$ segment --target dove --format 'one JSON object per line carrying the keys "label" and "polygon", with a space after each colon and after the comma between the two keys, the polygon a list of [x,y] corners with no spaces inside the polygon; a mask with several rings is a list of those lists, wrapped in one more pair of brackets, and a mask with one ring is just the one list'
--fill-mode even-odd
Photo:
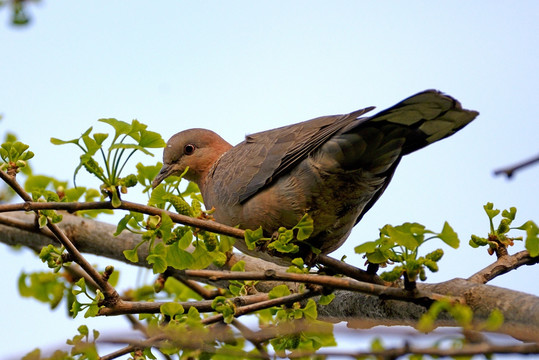
{"label": "dove", "polygon": [[[198,184],[206,207],[214,208],[213,217],[218,223],[253,230],[262,227],[265,236],[272,237],[280,227],[292,228],[307,213],[313,218],[314,229],[307,242],[294,257],[310,258],[312,247],[327,255],[342,245],[354,227],[379,198],[387,187],[402,157],[437,141],[449,137],[475,119],[479,112],[464,109],[457,100],[436,90],[426,90],[410,97],[389,108],[369,117],[363,115],[375,108],[369,107],[342,115],[325,116],[249,135],[234,147],[213,131],[199,128],[184,130],[172,136],[164,149],[162,168],[151,184],[156,188],[167,176],[178,176],[188,169],[183,177]],[[244,253],[277,263],[289,263],[285,256],[266,249],[249,250],[243,240],[236,240],[235,247]]]}

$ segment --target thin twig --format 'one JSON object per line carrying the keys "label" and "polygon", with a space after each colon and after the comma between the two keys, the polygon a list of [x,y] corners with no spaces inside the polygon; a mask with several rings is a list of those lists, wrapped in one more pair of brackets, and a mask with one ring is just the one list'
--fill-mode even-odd
{"label": "thin twig", "polygon": [[35,223],[31,223],[13,218],[14,217],[4,216],[0,216],[0,224],[12,227],[30,232],[43,234],[43,235],[47,236],[52,239],[57,240],[53,233],[49,229],[45,228],[39,228]]}
{"label": "thin twig", "polygon": [[535,157],[528,160],[509,167],[496,170],[494,172],[495,175],[499,175],[503,174],[507,176],[507,178],[511,178],[514,174],[515,172],[531,165],[535,163],[535,162],[539,162],[539,155]]}
{"label": "thin twig", "polygon": [[224,295],[223,291],[219,290],[221,289],[216,289],[212,290],[205,288],[196,282],[192,280],[186,279],[182,277],[178,279],[181,282],[193,291],[200,295],[200,296],[206,300],[214,299],[216,297],[220,295]]}
{"label": "thin twig", "polygon": [[[234,316],[236,318],[253,312],[271,307],[295,303],[320,294],[319,291],[307,290],[302,293],[290,295],[258,302],[252,304],[239,307],[236,308]],[[202,320],[202,324],[212,324],[223,320],[223,314],[218,314],[213,316],[208,317]]]}
{"label": "thin twig", "polygon": [[[98,315],[103,316],[110,316],[128,314],[142,314],[140,313],[152,314],[159,313],[161,306],[169,302],[150,302],[120,301],[114,305],[101,308]],[[186,312],[192,307],[196,308],[199,312],[213,312],[212,304],[212,300],[203,300],[199,301],[174,302],[181,305]],[[268,294],[262,293],[258,294],[237,297],[229,299],[238,306],[247,305],[263,301],[268,299]]]}
{"label": "thin twig", "polygon": [[212,281],[223,280],[249,280],[298,282],[318,285],[332,289],[338,289],[355,291],[378,296],[385,299],[403,300],[413,302],[424,305],[429,305],[434,301],[442,299],[447,299],[454,302],[464,303],[464,299],[417,290],[412,291],[354,280],[355,279],[313,274],[301,274],[282,272],[271,270],[267,270],[263,272],[241,272],[227,271],[205,270],[184,270],[183,272],[187,277],[202,278],[206,278]]}
{"label": "thin twig", "polygon": [[338,260],[327,255],[319,255],[317,258],[317,262],[321,264],[331,268],[335,271],[339,273],[360,281],[382,285],[389,285],[389,284],[376,275],[368,273],[367,271],[363,270],[339,260]]}
{"label": "thin twig", "polygon": [[261,342],[256,339],[256,336],[254,332],[238,320],[234,319],[231,324],[238,329],[241,333],[244,338],[252,343],[259,352],[263,359],[270,359],[270,357],[265,348],[261,343]]}
{"label": "thin twig", "polygon": [[[48,220],[47,223],[48,228],[71,255],[76,263],[79,264],[98,285],[107,300],[113,302],[113,303],[119,299],[119,295],[116,291],[86,259],[81,254],[61,229],[55,224]],[[6,182],[26,203],[33,201],[31,197],[20,185],[15,179],[3,171],[0,171],[0,178]],[[32,209],[37,212],[37,210]]]}
{"label": "thin twig", "polygon": [[484,284],[490,281],[496,277],[504,274],[512,270],[514,270],[524,265],[533,265],[539,263],[539,257],[531,257],[527,250],[523,250],[513,255],[508,255],[500,257],[493,263],[469,277],[467,280],[472,282]]}
{"label": "thin twig", "polygon": [[[237,317],[256,311],[274,306],[293,303],[317,295],[316,291],[306,290],[304,293],[291,295],[259,302],[249,305],[238,307],[236,308],[235,317]],[[129,345],[110,354],[101,357],[101,360],[111,360],[139,349],[156,346],[161,342],[167,339],[166,334],[159,334],[141,342],[134,342]],[[202,319],[201,323],[207,325],[219,322],[223,320],[223,316],[220,314]],[[177,341],[182,339],[173,339]]]}
{"label": "thin twig", "polygon": [[125,314],[126,318],[129,322],[134,330],[140,331],[145,337],[148,337],[149,336],[147,327],[142,324],[134,315],[130,314]]}

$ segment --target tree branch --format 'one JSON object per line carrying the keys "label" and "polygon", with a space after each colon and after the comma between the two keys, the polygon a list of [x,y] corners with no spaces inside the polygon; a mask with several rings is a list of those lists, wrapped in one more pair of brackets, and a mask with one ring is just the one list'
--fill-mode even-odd
{"label": "tree branch", "polygon": [[[152,314],[159,313],[161,306],[168,302],[147,302],[125,301],[120,301],[113,306],[104,307],[100,309],[98,315],[105,316],[110,316],[128,314],[139,314],[143,313]],[[237,306],[246,306],[268,300],[268,295],[265,293],[259,293],[261,294],[242,296],[229,299]],[[202,300],[200,301],[174,302],[177,304],[181,304],[185,311],[187,311],[192,307],[196,308],[200,312],[213,312],[212,304],[212,300]]]}
{"label": "tree branch", "polygon": [[[244,230],[224,225],[216,222],[190,217],[154,207],[125,201],[122,201],[120,207],[116,208],[122,210],[133,211],[149,215],[160,215],[165,212],[173,222],[198,228],[236,238],[243,239],[245,234]],[[72,213],[80,210],[115,209],[110,202],[85,202],[81,203],[77,202],[35,202],[27,201],[24,203],[0,205],[0,212],[22,211],[55,210],[64,210]],[[333,270],[358,280],[383,285],[390,285],[375,275],[368,272],[325,255],[319,255],[316,260],[321,264]]]}
{"label": "tree branch", "polygon": [[484,284],[498,276],[502,275],[512,270],[514,270],[524,265],[533,265],[539,263],[539,257],[531,257],[528,251],[525,250],[513,255],[508,255],[500,257],[492,264],[481,270],[468,278],[468,281]]}
{"label": "tree branch", "polygon": [[337,289],[353,291],[357,291],[365,294],[376,295],[383,299],[389,299],[409,301],[415,303],[428,307],[434,301],[444,299],[455,302],[464,303],[464,299],[450,296],[426,292],[418,290],[410,291],[400,288],[390,287],[358,281],[354,279],[314,274],[298,274],[285,272],[281,272],[270,269],[263,272],[238,272],[207,270],[182,270],[187,277],[207,278],[213,281],[220,280],[256,280],[263,281],[268,280],[290,282],[294,282],[319,285],[331,289]]}
{"label": "tree branch", "polygon": [[535,157],[523,162],[517,164],[506,168],[502,168],[494,171],[494,175],[499,175],[503,174],[507,176],[507,178],[511,178],[514,174],[515,172],[531,165],[539,161],[539,155]]}
{"label": "tree branch", "polygon": [[[423,347],[411,346],[406,344],[402,347],[390,348],[379,351],[351,352],[344,353],[340,352],[319,351],[315,354],[322,357],[348,357],[355,358],[374,357],[380,359],[395,359],[402,356],[415,354],[436,357],[470,357],[475,355],[498,354],[517,354],[522,355],[539,354],[539,344],[535,343],[527,343],[515,345],[496,345],[488,343],[482,343],[478,344],[466,344],[459,348],[445,348],[431,347],[427,348]],[[290,360],[314,354],[298,352],[289,356]]]}
{"label": "tree branch", "polygon": [[[119,296],[115,289],[105,280],[97,270],[92,267],[90,263],[86,260],[73,244],[71,241],[60,228],[60,227],[48,220],[47,221],[47,228],[53,233],[56,238],[66,249],[71,255],[74,261],[82,267],[97,284],[107,299],[113,303],[119,299]],[[30,202],[32,199],[29,194],[25,191],[15,179],[15,177],[10,176],[0,169],[0,178],[6,182],[25,202]]]}
{"label": "tree branch", "polygon": [[[463,297],[479,319],[486,319],[492,310],[498,308],[505,316],[505,323],[500,331],[525,340],[539,341],[539,297],[511,290],[460,279],[455,279],[444,283],[434,284],[418,284],[418,290],[441,294],[450,294],[456,297]],[[328,305],[319,307],[319,315],[339,321],[347,321],[351,327],[372,320],[378,324],[383,323],[390,325],[413,325],[425,311],[424,307],[407,302],[392,300],[384,300],[374,296],[342,290],[337,290],[335,299]],[[141,241],[140,235],[125,232],[113,237],[116,227],[110,224],[66,214],[59,226],[69,233],[74,244],[80,251],[114,259],[139,266],[150,267],[145,261],[148,251],[146,246],[138,247],[139,263],[133,264],[126,260],[123,254],[123,250],[132,249]],[[11,226],[0,225],[0,241],[10,245],[23,245],[38,250],[54,241],[43,234],[16,229]],[[229,266],[240,260],[245,260],[245,271],[264,271],[270,269],[277,269],[284,272],[286,269],[273,264],[235,252],[230,259]],[[33,225],[33,217],[23,213],[11,213],[1,216],[13,218]],[[260,282],[256,287],[261,291],[269,291],[279,282]],[[192,280],[213,282],[222,287],[226,286],[226,281],[212,281],[197,277]],[[179,278],[186,277],[184,272],[172,269],[170,275]],[[443,325],[455,325],[454,322],[447,322]]]}

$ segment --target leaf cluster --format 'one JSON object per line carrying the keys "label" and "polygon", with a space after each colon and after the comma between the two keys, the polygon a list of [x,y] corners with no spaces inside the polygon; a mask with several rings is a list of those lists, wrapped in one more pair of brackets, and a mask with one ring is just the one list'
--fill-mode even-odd
{"label": "leaf cluster", "polygon": [[28,150],[29,145],[23,143],[14,139],[10,139],[13,141],[7,141],[1,144],[0,149],[0,157],[3,161],[0,165],[0,170],[5,171],[13,175],[19,172],[19,169],[27,166],[27,161],[34,157],[34,153]]}
{"label": "leaf cluster", "polygon": [[442,313],[447,313],[454,319],[455,319],[459,326],[465,330],[486,331],[495,331],[503,324],[504,320],[502,312],[495,308],[490,314],[488,318],[483,321],[478,321],[474,320],[474,315],[472,309],[465,304],[455,303],[445,300],[440,300],[434,302],[426,313],[422,315],[417,325],[417,330],[424,332],[431,332],[435,327],[435,322]]}
{"label": "leaf cluster", "polygon": [[[314,300],[309,299],[306,304],[302,306],[299,302],[288,306],[273,307],[259,311],[259,320],[261,327],[267,327],[271,326],[276,328],[278,336],[269,341],[278,356],[283,357],[304,353],[313,353],[322,347],[331,346],[336,346],[332,324],[318,320],[318,313],[317,306]],[[286,285],[279,285],[270,291],[269,298],[278,298],[292,294]]]}
{"label": "leaf cluster", "polygon": [[512,230],[522,230],[526,232],[525,248],[529,252],[531,257],[539,256],[539,227],[531,220],[526,222],[520,226],[514,227],[510,226],[515,219],[517,210],[515,207],[501,211],[502,217],[497,227],[494,224],[494,220],[500,213],[500,209],[494,209],[494,204],[489,202],[483,207],[489,219],[490,230],[487,237],[481,237],[476,235],[472,235],[469,244],[475,248],[482,246],[488,246],[488,251],[490,255],[497,253],[501,250],[505,250],[508,246],[514,245],[514,240],[523,241],[523,236],[511,237],[507,234]]}
{"label": "leaf cluster", "polygon": [[[144,244],[148,244],[149,252],[146,261],[153,265],[154,273],[163,273],[169,266],[177,269],[202,269],[207,267],[212,263],[218,266],[223,266],[227,258],[226,253],[232,249],[233,239],[223,235],[219,236],[211,232],[186,226],[174,224],[170,217],[164,212],[159,216],[149,216],[145,218],[141,213],[129,212],[119,223],[115,235],[127,230],[140,233],[143,239],[134,249],[123,251],[126,258],[133,262],[138,262],[138,248]],[[180,177],[174,182],[169,182],[159,185],[152,192],[148,204],[160,208],[174,207],[176,212],[189,216],[207,219],[211,219],[210,212],[203,211],[200,192],[195,183],[189,183],[184,191],[179,190]],[[139,165],[139,178],[153,171]],[[185,197],[191,197],[191,205],[186,201]],[[188,251],[191,245],[195,251]]]}
{"label": "leaf cluster", "polygon": [[[277,235],[270,238],[264,237],[262,227],[255,230],[245,229],[245,239],[246,245],[249,250],[253,250],[259,247],[264,247],[271,251],[275,251],[282,254],[293,254],[299,251],[299,244],[306,244],[305,242],[311,235],[314,229],[314,225],[312,217],[308,214],[305,214],[295,226],[290,229],[281,226],[278,230]],[[311,247],[311,250],[316,254],[321,252],[317,249]]]}
{"label": "leaf cluster", "polygon": [[459,244],[458,236],[448,223],[445,221],[442,231],[438,233],[427,229],[425,226],[417,223],[407,223],[397,226],[386,225],[380,229],[380,236],[377,240],[363,243],[355,248],[355,252],[359,254],[364,254],[369,263],[385,266],[389,264],[396,264],[391,271],[382,273],[380,276],[387,281],[395,281],[405,274],[407,281],[426,280],[426,269],[435,272],[439,271],[437,262],[443,257],[443,249],[437,249],[423,256],[419,252],[419,247],[430,240],[439,239],[453,248],[458,248]]}
{"label": "leaf cluster", "polygon": [[[76,185],[76,176],[79,170],[83,167],[91,174],[96,177],[102,182],[101,191],[111,199],[114,207],[120,207],[120,193],[126,193],[128,187],[136,186],[138,178],[132,174],[121,178],[122,171],[129,159],[136,151],[140,151],[147,155],[154,156],[146,148],[160,148],[165,146],[165,142],[158,133],[146,130],[147,126],[135,120],[130,123],[111,118],[98,120],[112,126],[115,132],[108,149],[104,150],[104,143],[110,134],[102,133],[95,133],[91,136],[92,126],[78,138],[70,140],[62,140],[55,138],[51,138],[51,142],[56,145],[74,144],[80,148],[83,153],[80,157],[80,161],[74,173],[74,181]],[[103,167],[94,157],[99,151]]]}

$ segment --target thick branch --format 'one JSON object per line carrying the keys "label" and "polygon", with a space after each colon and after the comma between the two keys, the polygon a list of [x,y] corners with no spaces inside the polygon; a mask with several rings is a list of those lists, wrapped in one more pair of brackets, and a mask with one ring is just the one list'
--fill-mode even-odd
{"label": "thick branch", "polygon": [[[539,299],[535,296],[493,286],[480,284],[461,279],[454,280],[438,284],[418,284],[418,290],[464,298],[466,302],[479,318],[486,318],[493,309],[500,308],[505,318],[505,323],[502,331],[518,338],[539,341]],[[347,320],[352,327],[356,325],[365,326],[365,320],[371,319],[377,323],[412,325],[425,312],[425,308],[408,302],[393,300],[383,300],[378,297],[349,291],[337,290],[335,299],[328,305],[319,307],[319,314],[324,317],[332,318],[336,321]],[[116,237],[112,236],[116,226],[71,215],[65,215],[63,220],[59,225],[66,231],[79,251],[98,255],[129,263],[122,254],[123,250],[134,248],[141,239],[138,235],[125,232]],[[14,228],[11,222],[13,218],[33,224],[33,217],[23,213],[11,213],[0,216],[4,220],[9,214],[9,219],[3,222],[11,225],[0,225],[0,241],[12,245],[24,245],[37,250],[53,241],[47,236]],[[231,259],[233,263],[244,259],[246,263],[246,271],[264,271],[269,269],[286,270],[274,264],[269,263],[240,254],[234,254]],[[146,247],[142,246],[138,250],[140,262],[134,265],[149,267],[144,260],[148,253]],[[186,272],[171,270],[172,276],[184,277]],[[192,280],[204,280],[197,277]]]}

